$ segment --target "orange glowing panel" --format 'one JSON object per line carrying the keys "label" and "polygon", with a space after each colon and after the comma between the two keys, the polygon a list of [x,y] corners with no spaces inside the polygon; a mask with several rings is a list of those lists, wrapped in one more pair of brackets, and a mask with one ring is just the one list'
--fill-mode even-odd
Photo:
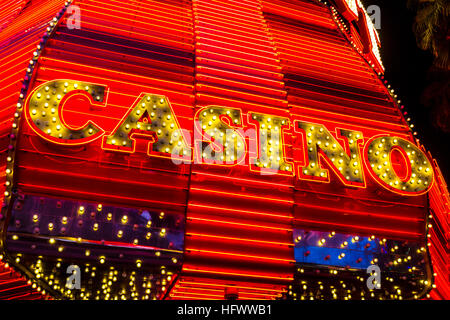
{"label": "orange glowing panel", "polygon": [[357,0],[336,0],[336,4],[338,7],[341,13],[344,17],[350,21],[353,21],[358,19],[358,7]]}

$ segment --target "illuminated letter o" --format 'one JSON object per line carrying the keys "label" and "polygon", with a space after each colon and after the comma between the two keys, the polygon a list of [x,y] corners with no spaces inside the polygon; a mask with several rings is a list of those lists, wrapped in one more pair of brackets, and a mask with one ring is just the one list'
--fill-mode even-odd
{"label": "illuminated letter o", "polygon": [[[366,157],[369,171],[377,182],[389,190],[406,195],[416,195],[426,193],[431,186],[433,181],[433,169],[428,159],[422,150],[409,141],[398,137],[390,137],[385,136],[376,138],[370,142],[366,148]],[[394,150],[399,151],[403,156],[405,160],[408,164],[406,177],[401,178],[399,177],[392,165],[392,154]]]}

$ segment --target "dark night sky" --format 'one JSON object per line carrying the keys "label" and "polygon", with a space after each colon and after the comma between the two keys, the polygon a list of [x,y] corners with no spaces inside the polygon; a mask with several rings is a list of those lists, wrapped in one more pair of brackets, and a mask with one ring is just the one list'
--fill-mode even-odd
{"label": "dark night sky", "polygon": [[366,7],[370,5],[378,5],[381,10],[381,30],[378,30],[382,45],[381,52],[383,63],[386,69],[385,77],[405,106],[415,126],[419,138],[437,161],[448,183],[450,183],[450,161],[449,148],[450,134],[445,134],[433,127],[429,109],[423,106],[420,102],[421,93],[427,85],[427,71],[432,64],[433,58],[431,53],[418,48],[412,29],[415,13],[407,8],[405,0],[364,0],[363,2]]}

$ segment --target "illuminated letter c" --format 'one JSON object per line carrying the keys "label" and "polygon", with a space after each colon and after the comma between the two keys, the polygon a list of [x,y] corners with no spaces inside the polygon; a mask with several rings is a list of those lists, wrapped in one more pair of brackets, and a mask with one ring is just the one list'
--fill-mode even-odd
{"label": "illuminated letter c", "polygon": [[86,122],[82,127],[78,128],[71,127],[64,121],[63,112],[64,106],[67,100],[75,95],[81,95],[89,99],[92,107],[98,107],[106,101],[106,86],[98,85],[79,81],[65,80],[54,80],[41,85],[34,90],[27,100],[25,107],[26,119],[32,129],[41,137],[53,143],[67,145],[77,145],[92,142],[103,135],[105,132],[91,121]]}

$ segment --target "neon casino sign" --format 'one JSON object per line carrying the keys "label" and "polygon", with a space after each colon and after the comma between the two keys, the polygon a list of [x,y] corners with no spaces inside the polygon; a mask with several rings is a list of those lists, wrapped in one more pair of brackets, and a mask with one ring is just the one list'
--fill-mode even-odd
{"label": "neon casino sign", "polygon": [[[80,151],[90,143],[89,151],[162,158],[162,162],[189,163],[230,168],[238,166],[255,174],[272,174],[320,184],[331,183],[334,187],[371,188],[371,180],[390,192],[406,196],[418,196],[426,193],[433,184],[433,166],[422,150],[407,139],[407,135],[397,136],[381,131],[370,133],[359,128],[335,127],[326,123],[305,121],[302,115],[274,115],[227,106],[209,105],[197,109],[190,124],[193,130],[185,130],[180,124],[183,114],[178,114],[171,104],[172,97],[162,92],[148,92],[137,94],[133,103],[108,102],[110,90],[107,85],[78,80],[60,79],[41,83],[27,95],[22,107],[28,125],[49,147],[72,153]],[[98,259],[99,272],[86,271],[91,279],[99,276],[106,261],[119,269],[122,262],[134,272],[143,266],[150,267],[155,280],[152,285],[159,298],[183,263],[186,213],[184,209],[172,212],[152,207],[118,202],[113,205],[102,199],[83,199],[65,195],[52,198],[45,192],[38,196],[25,188],[15,194],[7,190],[5,196],[14,195],[11,202],[7,240],[8,250],[20,264],[37,272],[40,277],[54,272],[53,266],[60,268],[58,278],[62,279],[66,276],[60,262],[49,255],[46,271],[40,267],[40,258],[33,250],[39,244],[46,248],[57,247],[57,260],[64,255],[65,263],[70,263],[65,253],[73,249],[78,259],[91,262]],[[400,282],[409,284],[414,290],[428,284],[430,273],[424,266],[428,261],[426,249],[415,242],[379,239],[374,236],[348,234],[348,230],[335,232],[308,230],[296,225],[291,227],[296,266],[301,266],[294,273],[294,290],[304,275],[312,274],[307,264],[340,268],[339,273],[348,267],[361,270],[376,263],[382,265],[384,275],[401,275]],[[358,0],[334,1],[349,6],[349,12],[339,8],[339,13],[358,26],[365,51],[379,70],[383,70],[378,51],[378,39],[375,29]],[[415,274],[397,259],[406,252],[403,262],[408,261],[420,272]],[[290,138],[299,142],[299,152],[290,154]],[[118,120],[109,113],[114,103],[122,110]],[[91,252],[89,247],[109,245],[108,251]],[[88,102],[89,110],[77,104],[77,113],[72,108],[80,101]],[[103,232],[103,226],[114,226],[114,232]],[[68,229],[71,221],[76,221],[76,229]],[[38,148],[42,146],[33,137],[33,146]],[[11,164],[6,173],[11,176],[13,172]],[[63,294],[73,298],[74,293],[70,291]],[[338,271],[330,268],[331,275],[336,275]],[[115,265],[117,256],[123,260]],[[410,272],[412,277],[402,280]],[[412,201],[424,199],[409,197]],[[33,226],[33,235],[27,228]],[[397,281],[394,288],[398,294]],[[32,211],[37,206],[40,212]],[[399,217],[402,224],[405,218]]]}
{"label": "neon casino sign", "polygon": [[[91,109],[99,113],[107,105],[108,89],[105,85],[69,80],[54,80],[42,84],[33,90],[25,104],[25,114],[29,125],[40,137],[54,144],[69,146],[87,144],[99,139],[103,150],[113,152],[134,153],[136,148],[136,138],[147,139],[147,156],[173,159],[175,163],[198,163],[208,165],[232,166],[242,165],[247,158],[249,170],[267,174],[277,174],[295,176],[299,179],[330,183],[330,174],[325,165],[332,170],[344,186],[364,188],[366,184],[365,171],[369,172],[373,180],[390,191],[404,195],[414,196],[426,193],[433,183],[433,170],[430,162],[422,150],[406,139],[390,135],[379,135],[371,137],[364,143],[365,138],[362,132],[339,127],[333,134],[323,124],[306,122],[295,117],[290,118],[252,112],[245,114],[239,109],[220,106],[206,106],[197,111],[194,117],[194,138],[188,130],[181,129],[168,97],[160,95],[142,93],[134,102],[110,134],[86,115],[85,124],[77,127],[65,121],[64,112],[65,105],[74,97],[84,97],[90,100]],[[292,133],[303,140],[302,156],[290,163],[286,158],[284,135],[293,127]],[[402,173],[393,166],[393,158],[400,159]],[[249,158],[250,150],[258,156]],[[255,139],[245,139],[251,136]]]}

